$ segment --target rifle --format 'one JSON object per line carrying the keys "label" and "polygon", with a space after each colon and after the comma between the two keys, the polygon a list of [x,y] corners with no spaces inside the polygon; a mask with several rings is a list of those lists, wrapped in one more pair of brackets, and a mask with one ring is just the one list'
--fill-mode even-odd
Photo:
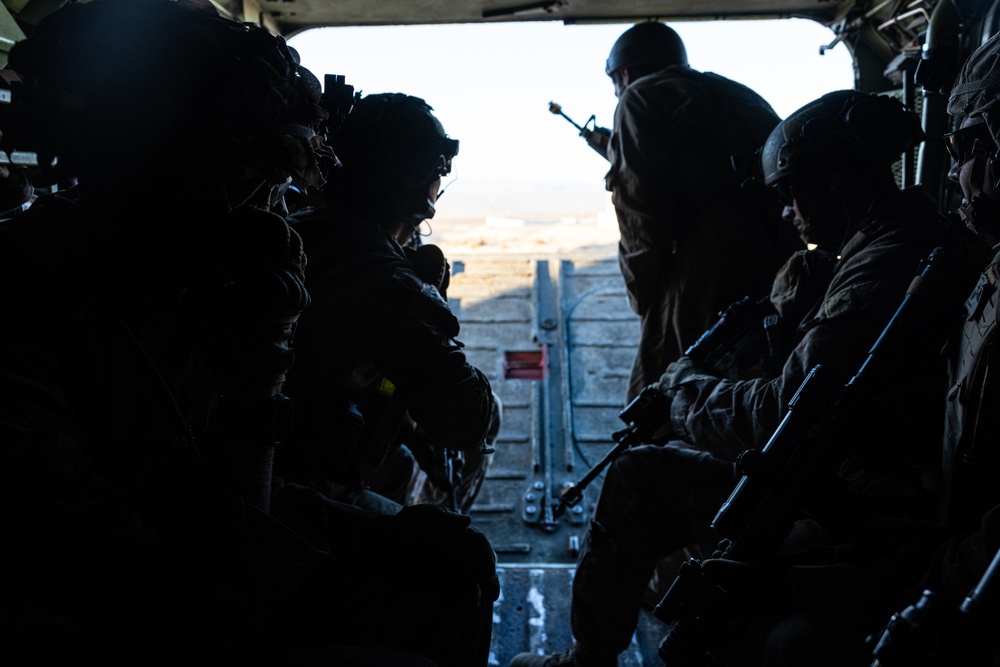
{"label": "rifle", "polygon": [[462,451],[442,447],[433,442],[421,431],[415,428],[413,422],[407,418],[407,422],[401,427],[398,439],[409,448],[421,469],[425,472],[432,483],[446,493],[446,508],[458,512],[458,500],[456,492],[463,480],[464,455]]}
{"label": "rifle", "polygon": [[553,517],[558,518],[570,507],[575,506],[583,497],[583,491],[613,460],[630,447],[648,440],[656,429],[662,422],[662,418],[655,416],[660,414],[668,399],[666,395],[654,385],[648,385],[618,414],[628,427],[611,435],[617,444],[576,484],[571,483],[564,487],[560,494],[559,502],[553,511]]}
{"label": "rifle", "polygon": [[[592,115],[582,126],[578,124],[566,115],[562,110],[560,105],[554,102],[549,102],[549,111],[564,118],[579,130],[579,135],[585,139],[588,145],[607,160],[607,147],[609,142],[611,131],[607,128],[596,126],[596,116]],[[588,128],[589,125],[593,125],[593,129]]]}
{"label": "rifle", "polygon": [[884,630],[878,637],[869,637],[869,643],[874,643],[872,667],[940,667],[946,665],[969,667],[990,667],[997,664],[998,656],[994,655],[988,665],[981,662],[989,642],[993,642],[991,650],[996,651],[994,632],[998,612],[997,587],[1000,583],[1000,550],[998,550],[979,581],[957,609],[949,608],[941,597],[932,590],[925,590],[917,602],[891,617]]}
{"label": "rifle", "polygon": [[751,366],[760,361],[769,350],[765,334],[767,326],[777,321],[777,314],[768,296],[753,300],[746,295],[717,313],[718,320],[698,338],[684,353],[696,367],[716,376],[737,379],[739,369]]}
{"label": "rifle", "polygon": [[[722,377],[735,377],[739,368],[744,367],[746,358],[755,354],[762,356],[760,345],[765,338],[765,317],[777,316],[768,297],[752,301],[747,295],[718,313],[718,320],[684,351],[697,367]],[[569,508],[579,503],[583,496],[583,491],[613,460],[630,447],[648,441],[664,420],[665,407],[670,403],[667,395],[655,385],[648,385],[618,414],[628,427],[611,435],[616,444],[578,483],[566,485],[560,493],[560,500],[553,512],[554,518],[558,518]]]}
{"label": "rifle", "polygon": [[[851,434],[866,420],[869,399],[885,388],[898,369],[908,360],[941,344],[947,333],[948,313],[957,311],[971,286],[959,260],[942,248],[936,248],[924,262],[920,274],[911,282],[904,299],[872,347],[857,373],[845,384],[840,384],[821,364],[810,370],[789,403],[787,413],[762,450],[748,449],[739,456],[736,464],[742,476],[710,525],[725,538],[720,545],[723,559],[757,563],[771,560],[797,519],[837,478],[838,469],[851,453]],[[707,665],[713,653],[710,640],[712,629],[725,625],[738,601],[702,571],[700,561],[692,557],[681,566],[677,577],[652,613],[671,628],[657,651],[666,665]]]}

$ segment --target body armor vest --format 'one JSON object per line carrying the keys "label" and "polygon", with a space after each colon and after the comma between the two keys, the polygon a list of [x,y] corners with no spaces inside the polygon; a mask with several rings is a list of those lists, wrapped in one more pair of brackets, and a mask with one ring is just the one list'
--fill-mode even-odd
{"label": "body armor vest", "polygon": [[997,402],[1000,398],[1000,386],[990,372],[991,359],[996,353],[997,341],[996,337],[1000,280],[1000,250],[997,250],[965,303],[966,319],[958,338],[952,368],[952,384],[948,396],[943,467],[946,476],[944,487],[950,495],[946,518],[958,518],[968,511],[982,510],[981,503],[992,501],[982,496],[984,488],[994,486],[985,482],[993,477],[992,473],[1000,459],[994,440],[1000,433],[1000,411]]}

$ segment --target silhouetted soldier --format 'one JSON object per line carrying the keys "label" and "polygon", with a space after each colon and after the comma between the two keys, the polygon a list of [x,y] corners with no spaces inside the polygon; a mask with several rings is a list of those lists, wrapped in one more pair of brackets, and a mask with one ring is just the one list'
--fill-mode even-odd
{"label": "silhouetted soldier", "polygon": [[[715,377],[680,357],[659,380],[666,445],[644,445],[626,450],[609,468],[576,567],[571,614],[575,645],[568,653],[550,657],[522,654],[510,667],[610,667],[629,645],[649,578],[658,560],[695,540],[709,554],[722,538],[709,524],[739,478],[733,461],[746,449],[763,448],[787,412],[789,400],[813,367],[822,363],[834,378],[851,379],[897,308],[921,263],[935,247],[964,248],[953,229],[938,216],[936,205],[917,188],[900,191],[891,167],[906,148],[922,138],[917,117],[894,99],[852,91],[836,91],[809,103],[776,126],[762,148],[763,183],[777,190],[794,211],[800,234],[820,249],[795,253],[776,277],[771,297],[777,312],[792,319],[779,325],[791,335],[779,358],[786,359],[778,377],[732,380]],[[923,437],[938,426],[943,360],[909,367],[894,392],[879,397],[872,409],[880,418],[851,436],[857,452],[843,471],[844,485],[822,505],[832,526],[850,528],[846,542],[857,538],[883,517],[900,517],[917,522],[930,519],[933,497],[923,486],[922,473],[935,463],[931,444]],[[837,549],[837,541],[807,522],[798,527],[787,548],[794,553]],[[857,644],[832,642],[823,658],[833,661],[860,648]],[[734,650],[721,664],[752,664],[760,654]],[[794,291],[807,287],[811,303],[799,304]],[[778,591],[762,591],[762,604],[774,601]],[[710,628],[711,639],[721,638],[724,628]],[[812,253],[826,252],[821,262],[813,262]]]}
{"label": "silhouetted soldier", "polygon": [[619,261],[632,308],[640,317],[640,337],[626,397],[626,403],[652,382],[714,322],[718,312],[741,297],[765,295],[776,271],[792,252],[802,247],[780,222],[778,204],[759,188],[742,188],[744,177],[731,161],[737,154],[748,160],[780,120],[769,104],[751,89],[720,76],[690,68],[681,36],[663,23],[640,23],[625,31],[614,44],[607,59],[606,72],[613,81],[618,102],[607,154],[611,166],[605,180],[617,215],[620,232]]}
{"label": "silhouetted soldier", "polygon": [[279,462],[279,473],[312,484],[347,501],[363,504],[378,502],[364,491],[376,491],[402,504],[420,496],[420,489],[409,488],[416,479],[415,460],[436,477],[436,483],[456,487],[437,497],[450,506],[453,490],[456,509],[468,510],[491,459],[485,440],[496,435],[497,408],[489,382],[481,371],[469,363],[458,340],[459,324],[443,296],[450,274],[447,261],[435,245],[412,246],[410,240],[421,223],[434,215],[437,196],[458,149],[458,140],[450,139],[424,100],[395,92],[361,97],[332,142],[343,165],[332,172],[327,190],[328,207],[292,215],[292,226],[302,235],[311,261],[307,281],[314,305],[304,314],[296,336],[297,363],[290,376],[288,390],[296,402],[298,421]]}
{"label": "silhouetted soldier", "polygon": [[[466,519],[428,506],[387,518],[339,506],[309,489],[286,486],[276,495],[271,470],[274,449],[290,429],[290,402],[280,391],[293,357],[290,344],[298,317],[310,301],[303,282],[305,258],[298,235],[274,212],[287,185],[322,186],[317,156],[322,154],[320,84],[279,36],[221,17],[210,3],[155,0],[99,0],[66,5],[10,51],[10,66],[25,79],[2,140],[37,148],[43,165],[58,155],[56,178],[78,177],[74,195],[41,201],[0,227],[0,306],[7,324],[0,332],[0,436],[5,477],[0,514],[4,590],[0,613],[5,651],[43,664],[99,660],[103,663],[175,665],[313,661],[333,664],[486,665],[484,651],[459,653],[453,638],[489,636],[491,603],[498,593],[492,549]],[[423,554],[402,554],[397,545],[416,533],[427,537]],[[366,623],[364,633],[339,622],[342,615]]]}

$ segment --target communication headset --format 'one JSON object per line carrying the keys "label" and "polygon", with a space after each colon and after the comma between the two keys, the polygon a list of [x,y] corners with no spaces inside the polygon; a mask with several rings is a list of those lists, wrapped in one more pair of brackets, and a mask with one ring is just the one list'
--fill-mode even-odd
{"label": "communication headset", "polygon": [[333,146],[344,165],[342,175],[350,190],[378,194],[380,204],[395,202],[396,211],[412,221],[414,228],[422,221],[433,217],[436,211],[428,189],[434,181],[450,173],[453,159],[458,152],[459,141],[448,136],[424,99],[400,93],[382,93],[359,98],[337,135]]}
{"label": "communication headset", "polygon": [[[404,211],[411,218],[413,226],[417,227],[422,221],[432,219],[436,212],[435,202],[430,199],[428,192],[430,185],[435,181],[451,173],[452,159],[458,152],[459,141],[445,137],[440,139],[440,146],[441,152],[423,187],[418,189],[410,205],[404,207]],[[441,196],[443,190],[438,192],[437,197]]]}

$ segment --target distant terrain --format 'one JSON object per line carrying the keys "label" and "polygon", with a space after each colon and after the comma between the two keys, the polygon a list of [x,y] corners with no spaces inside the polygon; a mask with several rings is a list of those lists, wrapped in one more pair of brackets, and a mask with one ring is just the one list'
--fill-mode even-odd
{"label": "distant terrain", "polygon": [[435,218],[421,226],[424,232],[431,231],[425,240],[461,254],[472,252],[476,253],[559,254],[583,252],[587,254],[614,255],[619,235],[609,196],[600,183],[590,185],[575,183],[528,183],[517,181],[462,181],[459,177],[454,183],[447,183]]}
{"label": "distant terrain", "polygon": [[440,245],[447,256],[457,258],[463,255],[476,254],[563,255],[614,256],[619,238],[617,226],[596,223],[542,222],[525,222],[519,226],[514,219],[493,219],[431,221],[431,234],[424,238],[425,242]]}

